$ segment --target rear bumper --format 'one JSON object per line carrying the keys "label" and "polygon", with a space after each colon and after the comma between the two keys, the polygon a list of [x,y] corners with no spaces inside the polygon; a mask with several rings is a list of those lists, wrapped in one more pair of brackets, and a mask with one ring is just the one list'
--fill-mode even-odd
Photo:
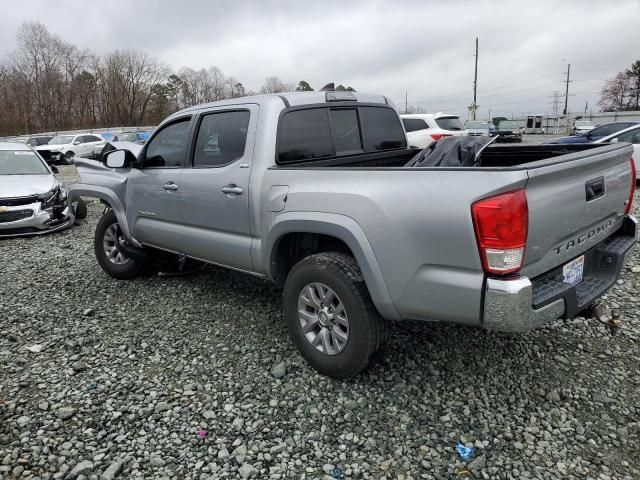
{"label": "rear bumper", "polygon": [[620,229],[604,241],[585,253],[585,263],[583,281],[573,287],[562,282],[562,266],[532,280],[526,277],[520,277],[512,279],[487,279],[485,288],[483,322],[484,328],[497,331],[525,331],[533,329],[560,318],[572,318],[585,309],[614,285],[619,276],[628,253],[636,243],[636,219],[629,215]]}

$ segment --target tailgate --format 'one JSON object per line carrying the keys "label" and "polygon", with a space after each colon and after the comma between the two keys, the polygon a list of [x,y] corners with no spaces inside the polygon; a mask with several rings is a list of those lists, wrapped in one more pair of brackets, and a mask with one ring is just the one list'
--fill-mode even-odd
{"label": "tailgate", "polygon": [[632,182],[630,160],[633,150],[632,145],[611,145],[528,164],[527,168],[529,179],[525,185],[529,210],[529,229],[522,274],[533,278],[573,259],[604,240],[621,227]]}

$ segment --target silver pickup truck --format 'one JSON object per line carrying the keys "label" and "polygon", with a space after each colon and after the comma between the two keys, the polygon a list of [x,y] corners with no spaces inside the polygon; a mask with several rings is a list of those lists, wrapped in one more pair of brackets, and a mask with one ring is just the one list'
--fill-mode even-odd
{"label": "silver pickup truck", "polygon": [[163,256],[204,261],[269,279],[284,288],[283,311],[292,339],[308,362],[323,374],[343,378],[358,375],[385,341],[386,320],[438,320],[503,331],[526,331],[556,319],[574,317],[610,288],[619,276],[626,254],[635,243],[636,220],[629,215],[635,187],[630,144],[590,145],[490,146],[483,150],[473,167],[406,167],[417,152],[407,148],[406,135],[397,112],[385,96],[323,91],[239,98],[193,107],[173,114],[160,125],[137,156],[123,149],[108,153],[101,162],[77,159],[81,182],[71,187],[71,197],[100,197],[108,206],[95,231],[95,256],[105,272],[117,279],[135,278],[144,266]]}

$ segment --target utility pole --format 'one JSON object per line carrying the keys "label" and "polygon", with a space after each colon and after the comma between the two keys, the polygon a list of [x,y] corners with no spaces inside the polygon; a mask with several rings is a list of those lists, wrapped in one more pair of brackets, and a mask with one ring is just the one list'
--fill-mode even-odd
{"label": "utility pole", "polygon": [[568,92],[570,80],[570,63],[568,63],[566,81],[565,98],[565,102],[563,111],[563,115],[565,115],[565,119],[567,131],[567,134],[570,133],[570,125],[568,111]]}
{"label": "utility pole", "polygon": [[568,64],[567,72],[566,77],[566,82],[565,99],[565,103],[563,113],[563,115],[567,116],[568,102],[568,92],[570,80],[570,64]]}
{"label": "utility pole", "polygon": [[472,120],[476,121],[476,111],[478,106],[477,103],[477,82],[478,60],[478,37],[476,37],[475,42],[475,67],[474,72],[473,95],[473,102],[471,106]]}
{"label": "utility pole", "polygon": [[408,92],[405,92],[405,112],[403,113],[407,114],[408,112]]}
{"label": "utility pole", "polygon": [[585,101],[585,107],[584,112],[586,115],[588,108],[588,100]]}

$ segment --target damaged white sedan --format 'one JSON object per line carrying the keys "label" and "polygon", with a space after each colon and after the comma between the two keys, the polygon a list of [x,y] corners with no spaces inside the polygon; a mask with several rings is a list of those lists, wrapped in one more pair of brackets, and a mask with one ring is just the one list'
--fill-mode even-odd
{"label": "damaged white sedan", "polygon": [[64,229],[73,225],[75,220],[86,217],[86,205],[82,199],[71,203],[67,195],[67,188],[54,177],[55,167],[51,167],[27,145],[18,143],[0,143],[0,238],[41,234]]}

